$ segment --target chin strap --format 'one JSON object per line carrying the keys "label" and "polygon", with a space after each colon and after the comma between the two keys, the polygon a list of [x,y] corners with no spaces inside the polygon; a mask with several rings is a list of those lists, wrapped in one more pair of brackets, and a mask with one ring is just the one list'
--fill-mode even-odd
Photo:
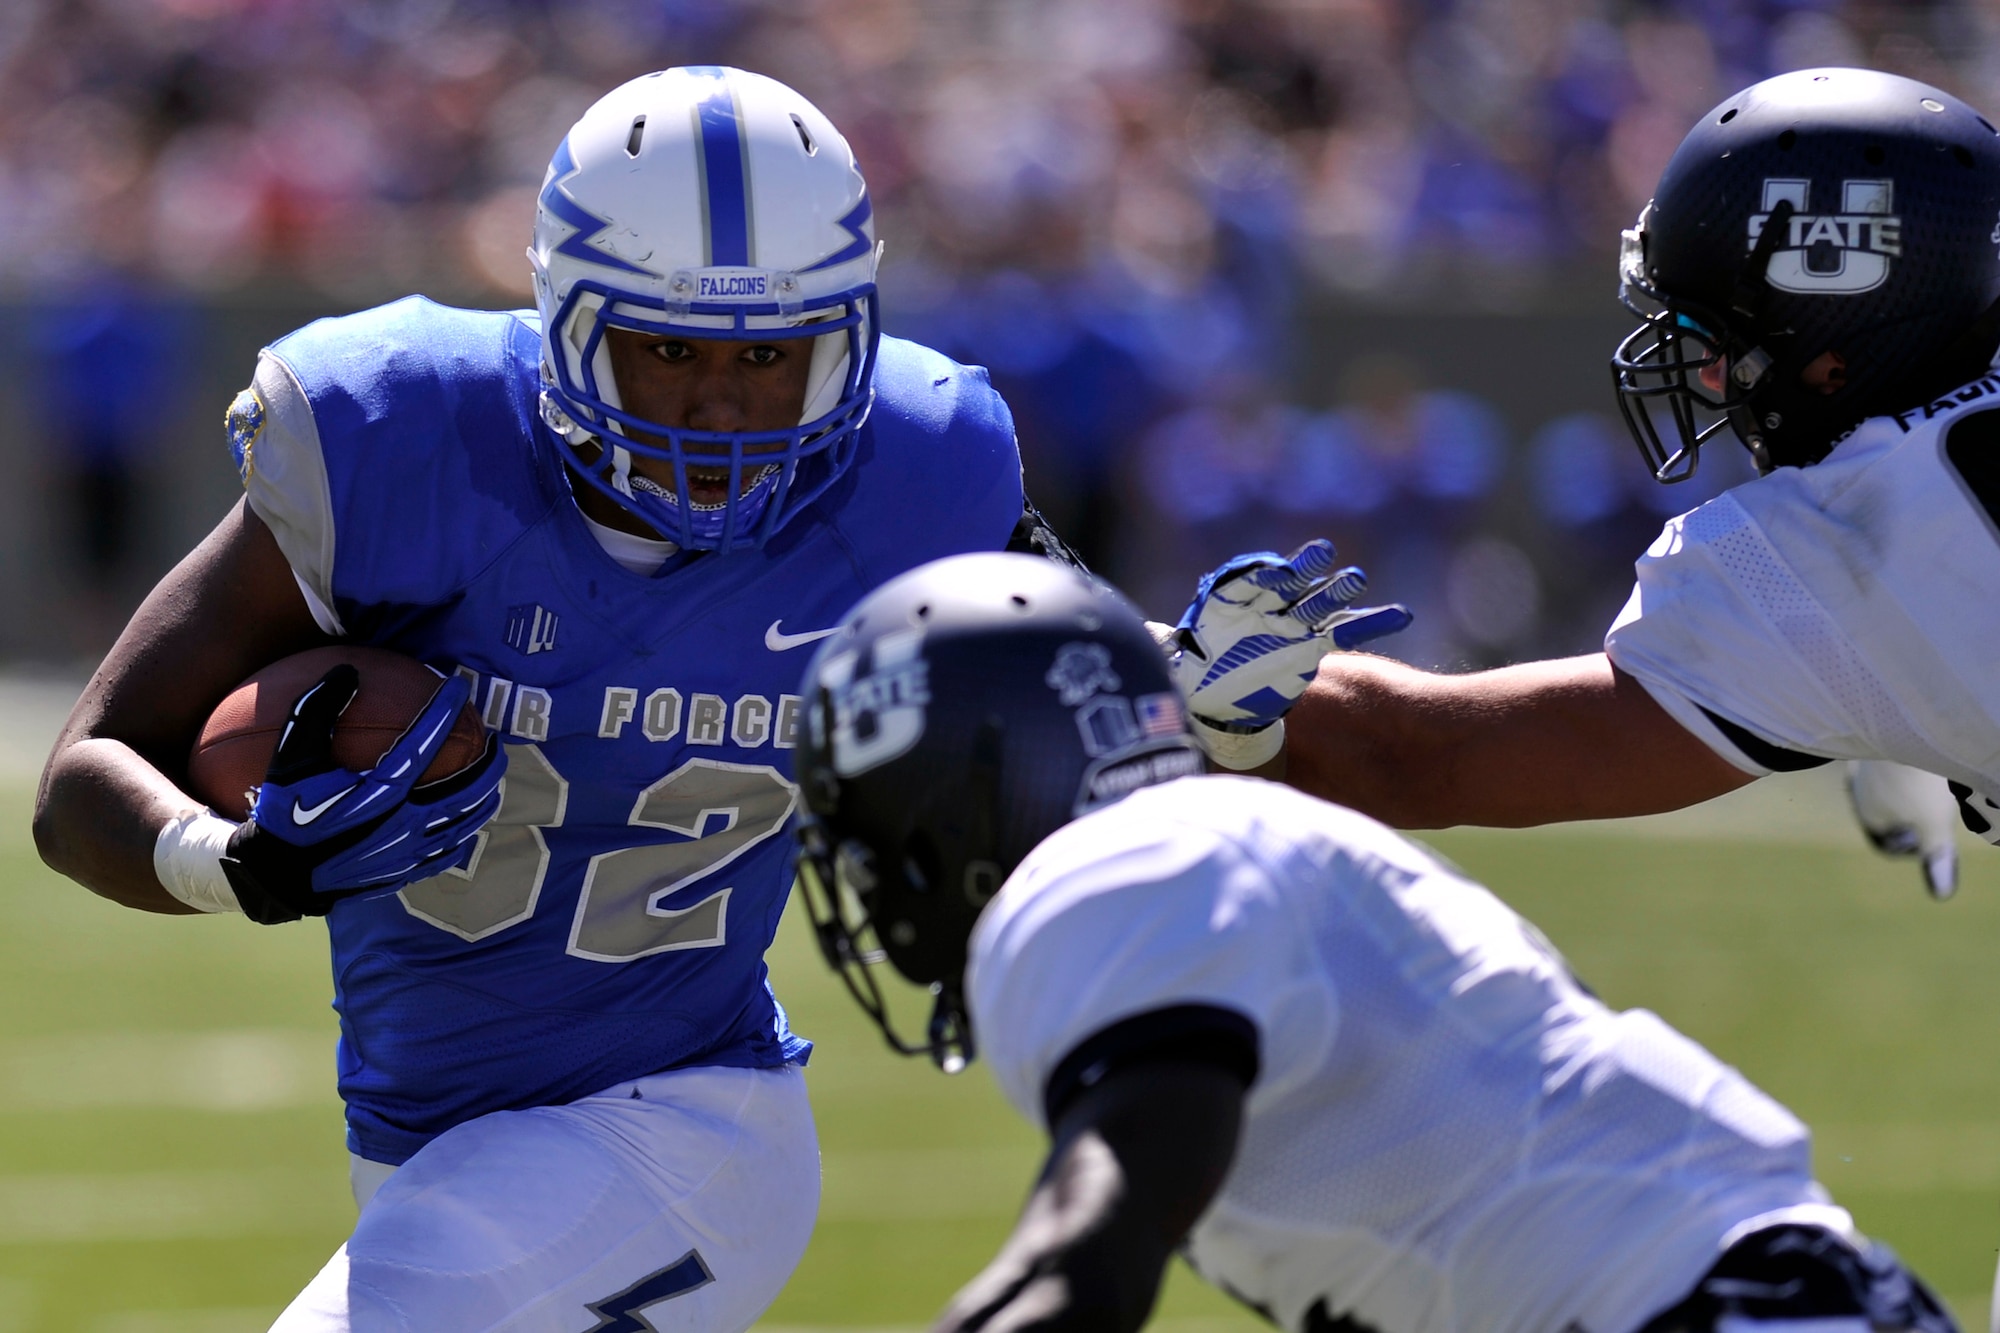
{"label": "chin strap", "polygon": [[[539,395],[539,413],[544,424],[576,449],[590,444],[598,447],[600,455],[592,470],[600,470],[615,490],[628,497],[633,495],[631,472],[632,455],[629,450],[614,444],[607,448],[603,435],[580,424],[563,409],[546,386]],[[543,373],[546,385],[550,377],[545,365]]]}
{"label": "chin strap", "polygon": [[[1730,299],[1731,313],[1739,317],[1749,330],[1759,330],[1762,314],[1773,296],[1768,280],[1768,267],[1796,209],[1789,199],[1779,199],[1772,208],[1752,250],[1741,267]],[[1746,397],[1746,403],[1728,413],[1731,425],[1749,450],[1760,473],[1768,473],[1775,467],[1765,440],[1766,432],[1782,425],[1782,414],[1768,414],[1778,419],[1769,424],[1747,403],[1747,396],[1767,375],[1775,359],[1762,345],[1733,349],[1729,374]]]}
{"label": "chin strap", "polygon": [[[1001,818],[1001,772],[1005,721],[998,715],[987,715],[976,732],[970,750],[969,773],[965,792],[968,808],[964,859],[958,889],[976,913],[997,890],[1003,877],[999,857]],[[959,975],[931,984],[934,1004],[927,1031],[928,1050],[936,1066],[949,1075],[961,1072],[977,1053],[962,991],[962,962]],[[949,892],[952,886],[939,886]]]}
{"label": "chin strap", "polygon": [[[628,497],[633,495],[631,471],[632,456],[629,450],[617,445],[610,445],[608,451],[610,459],[608,480],[618,492]],[[599,441],[600,448],[604,448],[604,442],[600,436]]]}
{"label": "chin strap", "polygon": [[956,984],[937,983],[931,987],[935,1000],[927,1031],[929,1052],[935,1065],[946,1074],[960,1074],[976,1055],[976,1049],[960,989]]}

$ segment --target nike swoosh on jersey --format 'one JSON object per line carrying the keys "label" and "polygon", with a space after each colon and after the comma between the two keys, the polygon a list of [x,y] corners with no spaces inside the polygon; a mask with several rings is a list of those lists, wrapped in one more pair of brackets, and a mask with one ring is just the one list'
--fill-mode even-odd
{"label": "nike swoosh on jersey", "polygon": [[341,791],[311,807],[306,807],[295,801],[292,816],[294,825],[306,825],[313,822],[335,804],[350,794],[354,788],[350,787]]}
{"label": "nike swoosh on jersey", "polygon": [[783,633],[780,628],[782,620],[776,620],[768,627],[764,637],[765,646],[772,652],[781,652],[828,637],[838,632],[840,626],[803,633],[791,634]]}

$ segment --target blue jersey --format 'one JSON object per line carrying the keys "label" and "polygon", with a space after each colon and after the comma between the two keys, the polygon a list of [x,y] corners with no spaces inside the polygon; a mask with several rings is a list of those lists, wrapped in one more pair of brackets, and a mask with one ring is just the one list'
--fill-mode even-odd
{"label": "blue jersey", "polygon": [[328,918],[341,1031],[339,1080],[355,1152],[398,1164],[443,1130],[483,1112],[568,1101],[624,1079],[687,1064],[770,1066],[805,1058],[768,986],[763,961],[789,891],[792,766],[807,645],[873,586],[931,558],[1005,546],[1025,504],[1010,414],[983,374],[910,342],[882,339],[873,406],[851,473],[761,550],[683,559],[653,578],[617,565],[587,528],[538,413],[540,341],[531,314],[459,311],[416,298],[308,326],[271,346],[230,415],[231,436],[252,508],[272,528],[318,616],[351,640],[388,647],[472,679],[484,718],[509,747],[503,802],[468,866],[387,895],[342,901]]}

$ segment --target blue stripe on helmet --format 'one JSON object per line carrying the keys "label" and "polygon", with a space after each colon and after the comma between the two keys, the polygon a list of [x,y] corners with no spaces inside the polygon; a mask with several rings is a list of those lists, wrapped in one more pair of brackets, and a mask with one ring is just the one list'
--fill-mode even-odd
{"label": "blue stripe on helmet", "polygon": [[750,213],[745,145],[738,111],[723,67],[693,66],[686,71],[698,81],[695,117],[700,137],[700,156],[705,189],[709,246],[708,263],[715,266],[750,266]]}
{"label": "blue stripe on helmet", "polygon": [[872,216],[872,201],[865,191],[859,202],[845,215],[837,220],[837,225],[846,230],[853,239],[845,247],[810,266],[805,272],[811,272],[842,264],[870,253],[872,246],[864,228]]}
{"label": "blue stripe on helmet", "polygon": [[616,270],[650,277],[658,276],[646,269],[618,258],[594,247],[588,243],[611,225],[608,221],[591,213],[566,194],[562,188],[563,182],[578,170],[567,135],[559,146],[551,162],[549,178],[540,195],[541,206],[572,228],[573,233],[554,247],[556,253]]}

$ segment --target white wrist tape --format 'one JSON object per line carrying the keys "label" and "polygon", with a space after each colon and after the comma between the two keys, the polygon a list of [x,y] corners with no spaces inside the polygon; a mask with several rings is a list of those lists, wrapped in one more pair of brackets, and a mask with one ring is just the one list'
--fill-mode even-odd
{"label": "white wrist tape", "polygon": [[203,808],[178,817],[162,829],[155,844],[153,860],[157,878],[169,894],[182,903],[204,913],[241,912],[241,906],[220,865],[227,848],[229,839],[239,826]]}
{"label": "white wrist tape", "polygon": [[1197,742],[1215,764],[1224,769],[1241,772],[1257,768],[1277,757],[1284,747],[1286,726],[1281,718],[1258,730],[1245,732],[1225,730],[1195,717],[1191,730]]}

